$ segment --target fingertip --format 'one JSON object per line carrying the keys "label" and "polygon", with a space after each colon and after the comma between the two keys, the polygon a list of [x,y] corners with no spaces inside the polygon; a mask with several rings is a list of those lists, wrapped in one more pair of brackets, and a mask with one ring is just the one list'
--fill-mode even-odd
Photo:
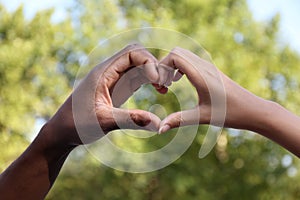
{"label": "fingertip", "polygon": [[144,67],[143,65],[145,71],[144,74],[151,83],[156,83],[158,82],[160,77],[158,72],[157,67],[156,69],[157,63],[155,62],[150,62],[145,64],[144,63]]}
{"label": "fingertip", "polygon": [[168,88],[167,88],[163,86],[161,88],[157,89],[156,89],[159,93],[164,94],[166,94],[168,92]]}
{"label": "fingertip", "polygon": [[162,94],[166,94],[168,92],[168,88],[155,83],[152,83],[153,87],[160,93]]}
{"label": "fingertip", "polygon": [[159,128],[158,134],[162,134],[166,132],[172,128],[167,124],[164,125]]}
{"label": "fingertip", "polygon": [[181,126],[182,119],[181,118],[181,112],[176,112],[174,113],[173,113],[169,115],[161,121],[160,125],[160,129],[162,129],[162,127],[167,126],[169,127],[166,131],[170,129],[177,128]]}
{"label": "fingertip", "polygon": [[150,120],[149,122],[144,128],[151,131],[157,132],[159,129],[159,127],[161,123],[161,119],[157,116],[154,114],[150,112],[148,112]]}
{"label": "fingertip", "polygon": [[156,72],[154,72],[150,74],[149,73],[148,78],[151,83],[155,83],[158,82],[159,78],[159,74]]}

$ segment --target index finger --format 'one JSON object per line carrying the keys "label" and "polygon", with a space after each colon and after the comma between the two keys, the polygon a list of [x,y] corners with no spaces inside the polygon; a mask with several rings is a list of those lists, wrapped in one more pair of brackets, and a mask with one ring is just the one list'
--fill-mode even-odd
{"label": "index finger", "polygon": [[156,58],[141,45],[139,44],[132,44],[127,46],[123,49],[110,58],[110,62],[109,65],[105,71],[105,74],[109,76],[108,84],[108,88],[109,87],[113,85],[118,81],[121,76],[133,67],[135,67],[139,66],[143,68],[144,74],[147,79],[151,82],[156,82],[159,78],[158,72],[156,68],[157,64],[157,62]]}
{"label": "index finger", "polygon": [[197,78],[198,80],[197,72],[189,60],[186,55],[188,53],[183,54],[183,49],[176,47],[164,58],[159,62],[159,65],[168,66],[177,69],[188,77],[188,78],[192,83],[196,83]]}
{"label": "index finger", "polygon": [[190,51],[182,48],[176,47],[164,58],[159,62],[159,65],[165,65],[179,70],[174,78],[174,80],[176,80],[180,78],[182,74],[185,74],[194,86],[200,86],[201,80],[200,82],[199,78],[203,77],[207,74],[213,75],[210,70],[210,68],[214,67],[212,64],[202,59]]}

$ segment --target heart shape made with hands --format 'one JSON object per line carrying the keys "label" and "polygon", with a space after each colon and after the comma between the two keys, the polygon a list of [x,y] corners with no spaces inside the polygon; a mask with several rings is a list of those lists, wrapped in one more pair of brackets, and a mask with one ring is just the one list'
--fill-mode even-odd
{"label": "heart shape made with hands", "polygon": [[[224,75],[218,71],[214,65],[206,61],[189,51],[178,47],[173,49],[166,57],[159,61],[141,45],[129,45],[95,67],[79,84],[72,94],[72,109],[75,126],[79,137],[74,143],[83,144],[88,144],[97,140],[109,132],[118,129],[143,129],[163,133],[173,128],[190,125],[207,124],[213,124],[221,127],[224,125],[226,112],[226,97],[223,83]],[[124,109],[119,107],[126,102],[129,97],[144,84],[151,84],[162,94],[166,93],[173,81],[178,81],[184,74],[197,91],[198,101],[194,108],[172,113],[162,120],[154,114],[145,110],[133,109]],[[220,132],[215,134],[211,134],[209,139],[204,138],[204,143],[200,150],[199,156],[207,154],[214,145]]]}
{"label": "heart shape made with hands", "polygon": [[[164,58],[158,62],[147,62],[141,65],[127,69],[116,83],[111,94],[114,107],[118,107],[123,103],[143,84],[152,83],[158,92],[165,94],[172,82],[177,81],[185,74],[189,80],[196,89],[198,94],[198,100],[199,104],[192,109],[176,112],[171,114],[161,121],[155,114],[149,114],[150,120],[138,120],[143,118],[137,110],[134,114],[129,114],[128,119],[132,119],[135,123],[129,123],[124,126],[128,128],[128,124],[137,124],[129,128],[138,129],[144,129],[156,131],[160,134],[177,127],[202,123],[209,123],[211,119],[211,94],[222,98],[222,94],[216,94],[220,87],[217,85],[222,85],[221,79],[218,79],[218,70],[210,63],[198,57],[198,56],[187,50],[179,48],[175,48]],[[124,116],[115,114],[114,118],[120,129],[125,125],[117,122],[124,122]],[[222,118],[214,121],[213,122],[218,125],[222,125]],[[215,87],[212,89],[208,87]],[[200,112],[202,116],[200,119]],[[201,95],[201,102],[200,99],[200,93]]]}
{"label": "heart shape made with hands", "polygon": [[[173,128],[189,125],[206,124],[211,123],[220,127],[224,124],[226,109],[226,98],[221,75],[214,65],[206,61],[189,51],[178,47],[173,49],[166,57],[159,61],[148,51],[143,46],[134,44],[135,45],[129,45],[95,67],[78,86],[72,95],[73,115],[77,130],[83,143],[89,143],[100,138],[99,131],[99,123],[101,128],[100,132],[105,134],[116,129],[144,129],[163,133]],[[176,112],[171,114],[161,121],[159,117],[152,113],[144,110],[134,109],[123,109],[119,108],[132,94],[144,84],[152,83],[158,92],[163,93],[167,93],[167,87],[171,85],[173,81],[177,81],[181,78],[184,73],[197,91],[198,99],[198,104],[192,109]],[[94,134],[85,134],[86,132]]]}

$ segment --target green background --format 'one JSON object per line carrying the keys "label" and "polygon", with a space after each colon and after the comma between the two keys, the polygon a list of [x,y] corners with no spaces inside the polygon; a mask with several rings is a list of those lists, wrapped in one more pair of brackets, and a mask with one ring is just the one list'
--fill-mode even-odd
{"label": "green background", "polygon": [[[82,58],[87,55],[100,41],[122,31],[136,28],[153,26],[176,30],[193,38],[209,52],[216,66],[235,81],[255,94],[264,98],[278,102],[299,116],[300,99],[299,88],[300,75],[299,71],[300,63],[300,56],[287,46],[278,45],[277,38],[280,16],[276,15],[266,23],[261,23],[254,20],[246,2],[242,0],[155,0],[149,1],[143,0],[113,1],[105,0],[97,1],[77,0],[69,11],[69,16],[58,23],[51,22],[52,10],[39,12],[32,20],[25,19],[22,7],[11,13],[0,5],[0,144],[1,148],[0,161],[0,171],[4,170],[28,145],[37,120],[48,120],[71,92],[74,80]],[[199,132],[190,148],[174,163],[158,171],[141,174],[134,174],[117,171],[102,165],[82,148],[75,150],[68,159],[47,198],[49,199],[193,199],[300,199],[299,177],[299,159],[276,144],[257,134],[244,131],[224,129],[218,143],[210,154],[203,159],[198,159],[198,151],[203,141],[205,126],[200,126]],[[124,141],[121,136],[114,139],[120,145],[136,151],[149,150],[162,146],[176,134],[175,130],[162,136],[154,136],[144,142],[130,137]],[[135,108],[143,108],[158,102],[165,106],[169,114],[179,109],[178,104],[171,94],[159,95],[153,91],[156,100],[132,101]],[[160,52],[152,52],[158,57]],[[181,87],[182,93],[185,87]]]}

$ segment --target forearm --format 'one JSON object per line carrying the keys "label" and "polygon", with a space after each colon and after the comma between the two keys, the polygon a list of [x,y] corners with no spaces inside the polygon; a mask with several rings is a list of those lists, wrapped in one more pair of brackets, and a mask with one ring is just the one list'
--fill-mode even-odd
{"label": "forearm", "polygon": [[257,106],[256,113],[256,122],[252,124],[249,128],[249,130],[254,131],[276,142],[300,158],[300,118],[284,108],[278,104],[273,102],[264,100],[260,100],[260,102]]}
{"label": "forearm", "polygon": [[15,161],[1,174],[0,179],[0,193],[1,199],[43,199],[46,195],[54,182],[64,162],[68,155],[74,147],[68,146],[60,146],[60,145],[51,143],[48,139],[56,133],[50,132],[53,130],[47,125],[42,128],[42,129],[36,138],[32,143],[20,157]]}

